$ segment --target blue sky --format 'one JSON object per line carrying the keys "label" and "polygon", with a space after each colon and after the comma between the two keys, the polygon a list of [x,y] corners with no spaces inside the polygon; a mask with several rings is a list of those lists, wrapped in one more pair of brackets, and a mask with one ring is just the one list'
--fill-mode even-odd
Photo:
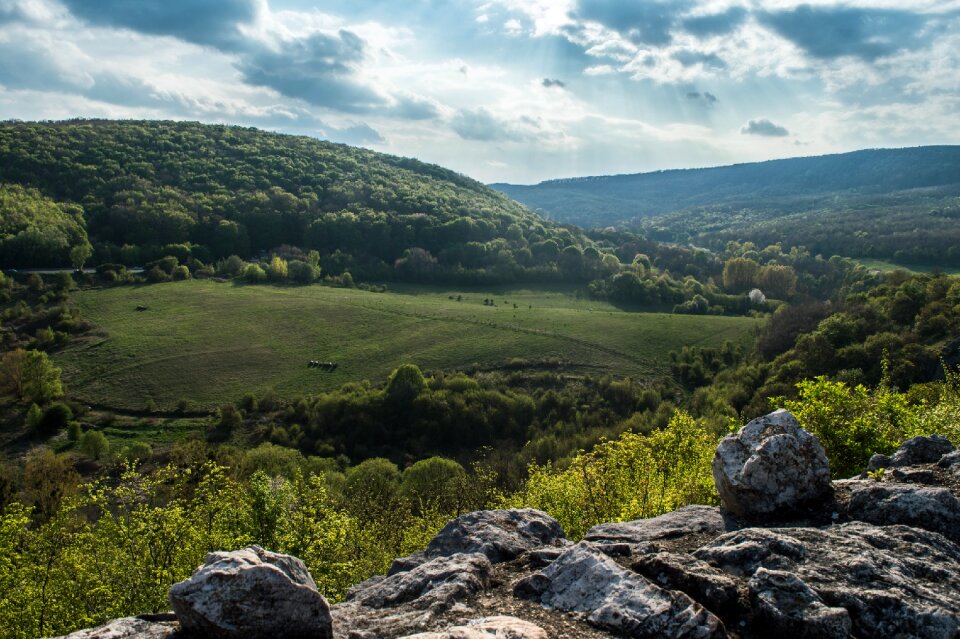
{"label": "blue sky", "polygon": [[163,118],[233,123],[333,140],[438,163],[485,181],[535,182],[543,179],[712,165],[876,147],[960,143],[960,0],[864,0],[796,2],[789,0],[405,0],[161,0],[0,0],[0,117],[30,120],[78,117]]}

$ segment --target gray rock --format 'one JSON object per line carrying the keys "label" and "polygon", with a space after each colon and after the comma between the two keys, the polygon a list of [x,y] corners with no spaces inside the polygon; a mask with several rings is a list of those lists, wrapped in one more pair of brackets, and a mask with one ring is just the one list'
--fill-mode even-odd
{"label": "gray rock", "polygon": [[154,622],[135,617],[117,619],[100,626],[75,632],[56,639],[174,639],[177,635],[177,630],[174,624]]}
{"label": "gray rock", "polygon": [[943,534],[960,542],[960,500],[946,488],[883,482],[864,481],[850,484],[850,496],[847,511],[848,517],[878,525],[904,524]]}
{"label": "gray rock", "polygon": [[421,633],[410,635],[402,639],[548,639],[547,633],[540,627],[527,621],[508,616],[498,616],[473,620],[464,625],[449,628],[443,631]]}
{"label": "gray rock", "polygon": [[578,544],[565,552],[547,568],[515,583],[514,593],[518,596],[535,600],[548,608],[585,613],[589,622],[597,627],[633,637],[713,638],[726,636],[723,624],[719,619],[685,594],[662,589],[640,576],[626,570],[597,550],[585,544]]}
{"label": "gray rock", "polygon": [[465,599],[489,586],[492,566],[486,556],[480,553],[470,553],[434,558],[410,570],[385,577],[374,577],[351,589],[347,596],[347,601],[332,607],[335,631],[337,639],[382,639],[386,637],[401,637],[437,627],[438,616],[455,610],[469,615],[471,611],[462,604]]}
{"label": "gray rock", "polygon": [[212,639],[274,639],[279,636],[291,639],[328,639],[332,637],[330,609],[302,561],[293,556],[271,553],[255,545],[239,551],[209,553],[205,563],[190,578],[171,587],[169,595],[170,602],[185,632]]}
{"label": "gray rock", "polygon": [[643,556],[631,566],[633,570],[644,576],[661,587],[682,591],[712,611],[717,613],[736,608],[739,598],[737,583],[731,576],[701,560],[684,553],[661,552]]}
{"label": "gray rock", "polygon": [[374,578],[352,589],[348,594],[347,601],[358,605],[376,609],[396,607],[405,604],[417,609],[429,609],[436,611],[447,609],[455,602],[482,590],[488,585],[492,567],[491,562],[482,553],[470,553],[435,558],[410,570],[386,577]]}
{"label": "gray rock", "polygon": [[656,517],[627,522],[609,523],[598,524],[590,529],[583,540],[599,544],[613,544],[624,543],[641,545],[673,540],[692,535],[718,535],[733,528],[734,524],[722,515],[719,508],[700,505],[691,505]]}
{"label": "gray rock", "polygon": [[896,636],[953,639],[960,635],[960,610],[955,602],[960,601],[960,547],[940,534],[906,526],[896,525],[881,527],[862,522],[853,522],[824,528],[747,529],[723,535],[693,554],[716,567],[736,575],[752,577],[761,569],[790,572],[805,583],[828,607],[846,609],[852,621],[854,635],[860,637]]}
{"label": "gray rock", "polygon": [[894,468],[924,464],[930,464],[938,462],[943,456],[955,451],[953,444],[946,438],[941,435],[934,434],[927,436],[916,436],[903,442],[891,456],[877,454],[872,456],[869,461],[867,471],[873,471],[883,468]]}
{"label": "gray rock", "polygon": [[959,464],[960,464],[960,450],[957,450],[950,453],[943,455],[937,463],[938,466],[942,468],[951,468]]}
{"label": "gray rock", "polygon": [[941,435],[936,434],[927,436],[916,436],[903,442],[891,457],[889,467],[895,467],[936,463],[945,455],[954,451],[955,447],[948,439]]}
{"label": "gray rock", "polygon": [[814,500],[827,496],[831,490],[829,466],[824,450],[815,436],[803,429],[790,413],[782,409],[751,421],[736,434],[726,436],[718,445],[713,462],[713,475],[723,505],[736,516],[749,517],[786,513]]}
{"label": "gray rock", "polygon": [[530,508],[524,509],[477,511],[463,515],[451,521],[433,538],[425,551],[394,561],[387,575],[392,575],[409,570],[429,559],[461,553],[483,553],[493,564],[511,560],[526,552],[545,546],[559,543],[564,540],[564,533],[559,523],[544,512]]}
{"label": "gray rock", "polygon": [[750,580],[748,585],[751,604],[757,620],[756,624],[771,633],[784,633],[800,639],[846,639],[850,634],[852,622],[846,609],[826,606],[817,594],[797,576],[790,573],[759,568]]}

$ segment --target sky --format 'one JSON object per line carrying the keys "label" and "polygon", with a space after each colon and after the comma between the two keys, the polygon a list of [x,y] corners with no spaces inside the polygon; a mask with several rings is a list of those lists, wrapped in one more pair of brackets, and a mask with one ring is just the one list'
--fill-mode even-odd
{"label": "sky", "polygon": [[808,0],[475,0],[0,0],[0,119],[42,120],[82,117],[191,120],[235,124],[331,140],[437,163],[486,182],[531,183],[554,178],[707,166],[871,148],[960,143],[960,0]]}

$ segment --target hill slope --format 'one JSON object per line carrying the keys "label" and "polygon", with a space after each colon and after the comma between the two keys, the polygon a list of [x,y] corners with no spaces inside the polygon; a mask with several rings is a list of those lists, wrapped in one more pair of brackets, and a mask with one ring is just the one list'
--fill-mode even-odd
{"label": "hill slope", "polygon": [[435,254],[454,245],[491,241],[511,233],[536,241],[554,237],[557,231],[519,204],[476,181],[434,165],[309,138],[268,133],[252,129],[181,122],[75,120],[49,123],[0,122],[0,182],[25,185],[57,201],[82,205],[96,260],[133,263],[157,257],[164,245],[192,243],[203,262],[235,253],[244,257],[285,244],[327,252],[339,249],[371,271],[389,266],[410,247],[421,247]]}
{"label": "hill slope", "polygon": [[490,185],[534,209],[541,209],[552,218],[585,226],[613,224],[637,217],[647,217],[693,207],[722,205],[751,207],[791,200],[797,197],[814,197],[838,193],[877,194],[927,187],[960,186],[960,146],[929,146],[899,149],[865,150],[842,154],[796,158],[701,169],[670,170],[636,174],[553,180],[530,186],[496,184]]}
{"label": "hill slope", "polygon": [[643,228],[650,238],[722,247],[729,240],[750,240],[761,246],[780,241],[806,246],[816,253],[888,259],[944,266],[960,262],[960,233],[954,220],[960,213],[960,146],[930,146],[913,148],[857,151],[850,153],[762,162],[704,169],[675,170],[638,174],[555,180],[529,186],[498,184],[493,186],[551,219],[588,227],[625,225]]}

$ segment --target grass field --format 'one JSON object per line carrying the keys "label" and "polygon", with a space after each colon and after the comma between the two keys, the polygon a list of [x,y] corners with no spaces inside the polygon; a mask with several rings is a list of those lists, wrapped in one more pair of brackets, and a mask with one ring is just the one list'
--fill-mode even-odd
{"label": "grass field", "polygon": [[[428,369],[498,368],[517,358],[529,360],[561,358],[571,370],[643,378],[663,375],[668,369],[668,353],[685,345],[718,345],[728,339],[749,342],[756,319],[729,317],[704,317],[622,311],[608,304],[576,297],[561,290],[464,291],[432,287],[406,287],[385,294],[317,286],[303,287],[249,286],[205,281],[81,291],[75,296],[84,317],[100,327],[97,335],[56,355],[69,395],[92,404],[135,411],[144,410],[151,401],[161,410],[172,410],[181,399],[189,400],[191,409],[207,409],[236,400],[249,391],[259,395],[271,389],[281,397],[312,393],[366,378],[380,384],[397,365],[410,362]],[[309,360],[338,362],[335,373],[306,368]],[[484,306],[484,298],[495,299],[495,306]],[[148,305],[148,311],[136,312],[137,305]]]}
{"label": "grass field", "polygon": [[[897,270],[902,270],[914,273],[925,273],[934,271],[934,267],[927,265],[920,265],[900,264],[889,261],[876,259],[862,258],[855,260],[868,269],[875,270],[885,273]],[[939,268],[939,270],[948,275],[955,275],[960,274],[960,268],[951,267]]]}

